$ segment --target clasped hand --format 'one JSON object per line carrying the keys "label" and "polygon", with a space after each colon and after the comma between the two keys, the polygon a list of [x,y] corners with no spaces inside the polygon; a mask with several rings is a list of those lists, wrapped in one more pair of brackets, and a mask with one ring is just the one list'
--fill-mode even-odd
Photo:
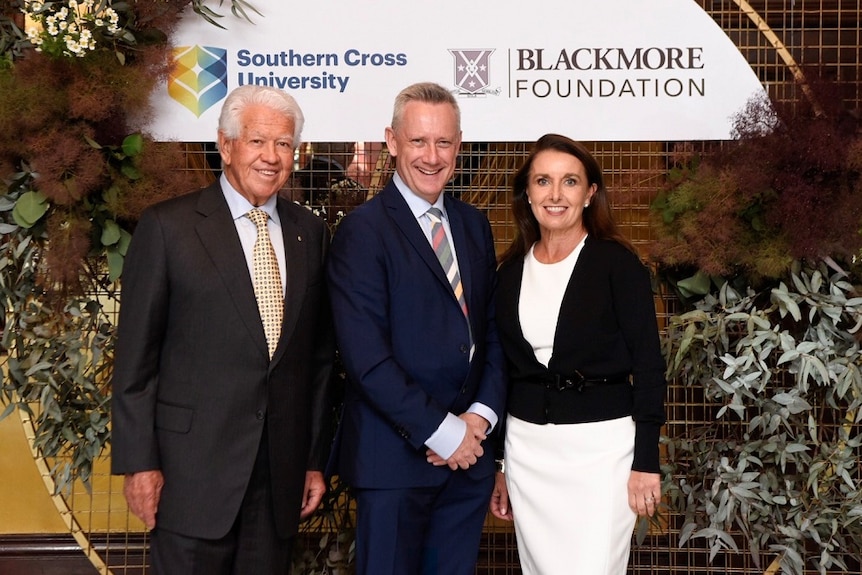
{"label": "clasped hand", "polygon": [[426,451],[427,461],[435,466],[448,465],[451,470],[466,469],[475,464],[484,453],[482,443],[487,437],[486,432],[490,424],[486,419],[475,413],[464,413],[458,417],[466,422],[466,431],[460,445],[448,459],[444,459],[431,449]]}

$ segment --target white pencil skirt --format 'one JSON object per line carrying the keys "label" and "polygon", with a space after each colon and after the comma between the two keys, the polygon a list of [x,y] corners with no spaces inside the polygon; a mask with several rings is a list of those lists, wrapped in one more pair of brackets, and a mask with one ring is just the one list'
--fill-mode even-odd
{"label": "white pencil skirt", "polygon": [[506,477],[523,575],[622,575],[626,573],[631,540],[636,515],[628,505],[627,485],[633,459],[635,425],[631,417],[598,422],[557,425],[537,425],[508,416],[505,445]]}

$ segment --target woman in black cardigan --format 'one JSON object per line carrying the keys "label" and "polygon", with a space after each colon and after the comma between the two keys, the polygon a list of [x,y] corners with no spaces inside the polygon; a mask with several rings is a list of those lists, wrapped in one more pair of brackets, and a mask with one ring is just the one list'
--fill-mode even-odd
{"label": "woman in black cardigan", "polygon": [[498,329],[508,361],[510,384],[505,450],[491,503],[491,513],[500,518],[514,520],[524,574],[577,575],[625,574],[636,515],[653,515],[660,493],[658,441],[664,415],[665,378],[649,272],[614,224],[600,166],[583,145],[563,136],[550,134],[541,137],[513,180],[513,211],[519,232],[500,263],[497,308]]}

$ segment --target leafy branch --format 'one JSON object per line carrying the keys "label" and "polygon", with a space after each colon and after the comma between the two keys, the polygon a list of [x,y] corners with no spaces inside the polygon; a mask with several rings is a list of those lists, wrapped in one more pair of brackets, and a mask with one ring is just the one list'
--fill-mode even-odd
{"label": "leafy branch", "polygon": [[785,573],[801,575],[807,559],[822,573],[836,569],[847,570],[843,554],[862,554],[862,432],[862,383],[860,337],[862,322],[862,296],[846,275],[822,264],[814,269],[795,262],[787,280],[764,292],[738,291],[726,283],[699,302],[694,310],[671,318],[665,350],[669,367],[667,377],[675,377],[685,385],[702,390],[704,401],[703,421],[716,420],[677,438],[666,438],[672,478],[669,494],[672,505],[685,513],[679,544],[698,538],[708,541],[711,559],[722,550],[741,548],[733,533],[740,533],[757,567],[768,553]]}
{"label": "leafy branch", "polygon": [[[192,8],[194,12],[203,18],[209,23],[221,29],[227,29],[216,20],[224,16],[210,8],[205,4],[205,0],[192,0]],[[236,17],[244,19],[252,24],[254,22],[248,14],[249,10],[260,16],[264,15],[252,4],[246,0],[231,0],[231,13]],[[219,0],[219,8],[224,4],[224,0]]]}
{"label": "leafy branch", "polygon": [[[109,402],[119,278],[136,217],[148,205],[202,185],[202,174],[186,170],[186,154],[182,144],[153,142],[135,131],[136,118],[147,117],[150,93],[169,66],[171,54],[167,40],[188,0],[131,3],[107,0],[73,5],[68,2],[30,3],[14,0],[0,10],[0,125],[4,126],[0,147],[0,302],[3,314],[0,366],[3,370],[0,392],[1,419],[20,409],[29,415],[35,426],[35,447],[54,464],[52,473],[58,492],[68,492],[77,478],[89,489],[93,465],[110,441]],[[66,14],[83,5],[81,18],[104,12],[116,20],[117,30],[69,56],[61,50],[51,54],[37,51],[20,29],[21,9],[39,10],[43,17]],[[233,14],[247,19],[249,10],[260,13],[244,0],[233,0]]]}

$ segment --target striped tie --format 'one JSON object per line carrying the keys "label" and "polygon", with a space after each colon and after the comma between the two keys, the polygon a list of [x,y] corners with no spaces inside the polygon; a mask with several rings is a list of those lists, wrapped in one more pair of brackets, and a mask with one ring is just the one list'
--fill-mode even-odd
{"label": "striped tie", "polygon": [[270,357],[271,359],[279,340],[283,314],[283,290],[276,255],[270,239],[268,228],[268,214],[262,210],[256,208],[249,211],[247,215],[257,228],[257,238],[253,248],[254,291],[263,325]]}
{"label": "striped tie", "polygon": [[460,274],[442,223],[442,213],[440,208],[432,207],[426,212],[431,222],[431,235],[433,248],[450,283],[454,293],[463,313],[469,324],[468,310],[461,280]]}

